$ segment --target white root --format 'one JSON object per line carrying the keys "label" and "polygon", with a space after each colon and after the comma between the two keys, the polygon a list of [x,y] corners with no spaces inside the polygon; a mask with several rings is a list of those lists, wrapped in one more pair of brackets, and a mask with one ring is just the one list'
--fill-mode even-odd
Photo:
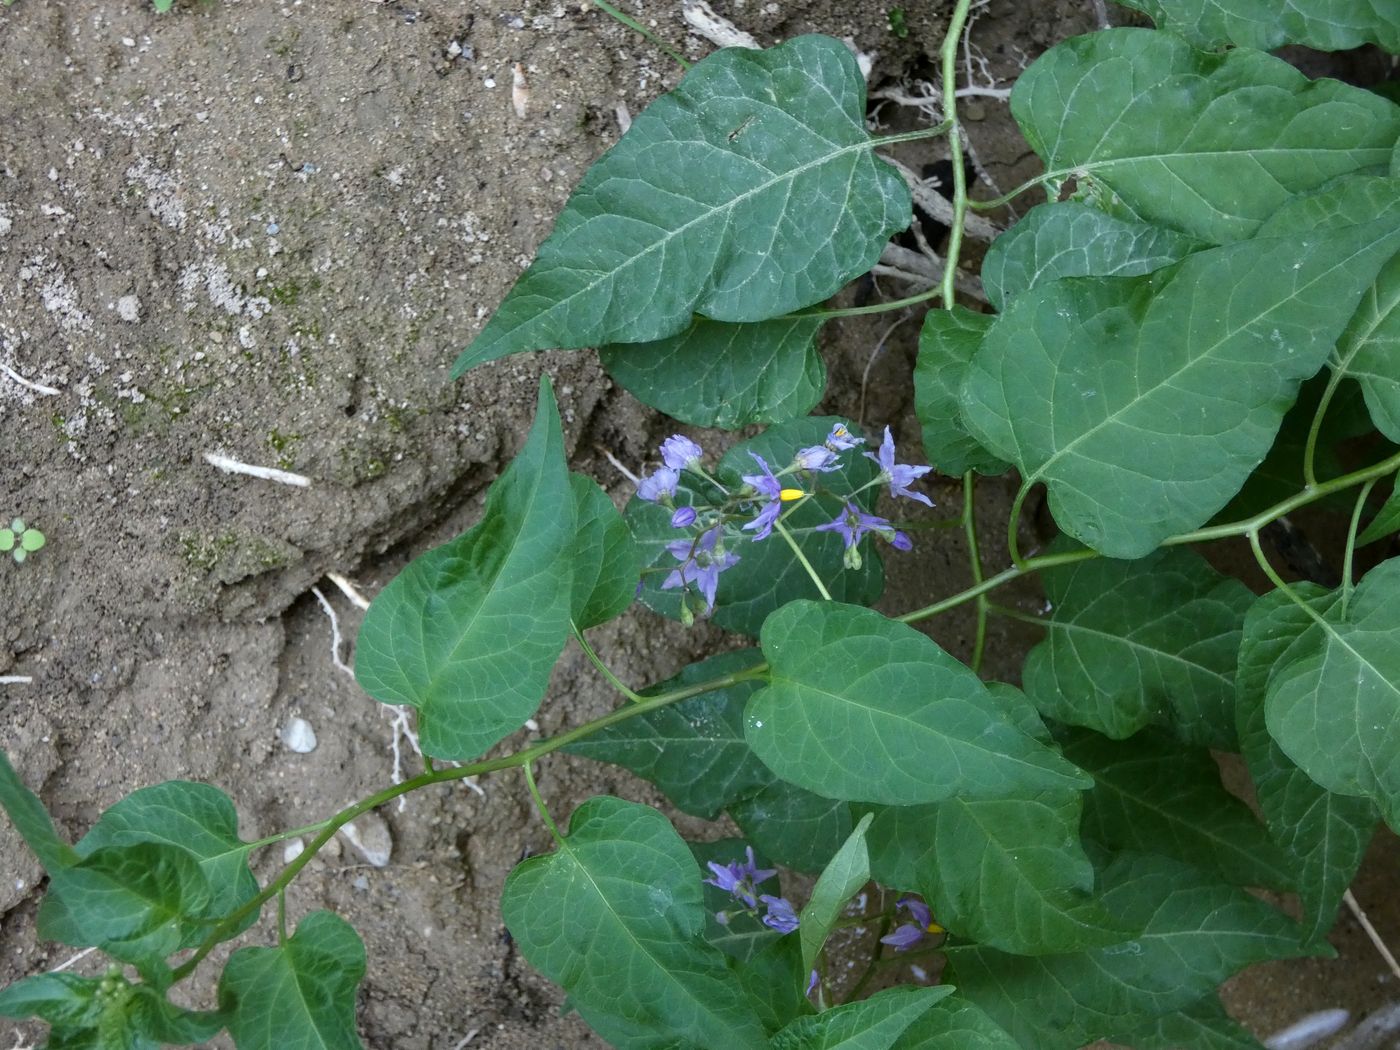
{"label": "white root", "polygon": [[209,464],[226,473],[246,475],[295,487],[310,487],[311,481],[308,477],[279,469],[246,464],[215,452],[206,452],[203,457]]}
{"label": "white root", "polygon": [[1306,1050],[1339,1031],[1351,1017],[1346,1009],[1329,1009],[1307,1015],[1265,1039],[1263,1045],[1269,1050]]}
{"label": "white root", "polygon": [[524,119],[527,115],[530,99],[530,90],[523,65],[518,62],[513,65],[513,72],[512,103],[517,118]]}
{"label": "white root", "polygon": [[29,380],[9,366],[0,361],[0,370],[13,381],[28,389],[45,396],[57,396],[61,394],[61,390]]}

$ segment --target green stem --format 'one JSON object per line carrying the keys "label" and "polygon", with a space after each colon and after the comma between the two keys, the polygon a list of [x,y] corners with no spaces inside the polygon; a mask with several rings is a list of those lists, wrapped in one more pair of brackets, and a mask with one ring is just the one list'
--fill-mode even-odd
{"label": "green stem", "polygon": [[1315,471],[1315,452],[1321,429],[1326,413],[1342,379],[1346,374],[1345,369],[1332,369],[1327,386],[1322,394],[1310,425],[1304,448],[1303,461],[1303,472],[1305,484],[1310,489],[1318,484]]}
{"label": "green stem", "polygon": [[943,109],[948,125],[948,142],[954,182],[953,215],[941,284],[941,291],[944,309],[952,309],[955,302],[955,281],[968,202],[960,127],[957,120],[956,101],[957,51],[970,9],[970,0],[958,0],[941,48]]}
{"label": "green stem", "polygon": [[990,612],[1001,617],[1018,621],[1044,628],[1048,626],[1045,618],[1021,611],[1008,606],[989,602],[988,607]]}
{"label": "green stem", "polygon": [[946,119],[939,124],[928,128],[882,136],[871,139],[870,144],[871,148],[881,148],[885,146],[911,141],[917,141],[935,137],[952,131],[955,123],[951,120]]}
{"label": "green stem", "polygon": [[530,794],[541,817],[558,845],[562,846],[564,840],[551,816],[539,791],[533,773],[533,764],[527,761],[522,767]]}
{"label": "green stem", "polygon": [[1324,618],[1304,600],[1295,591],[1277,572],[1270,563],[1262,548],[1258,531],[1248,532],[1247,538],[1256,561],[1261,569],[1279,591],[1283,592],[1289,600],[1298,606],[1319,625],[1327,626]]}
{"label": "green stem", "polygon": [[814,317],[825,318],[860,316],[892,311],[926,302],[937,297],[940,293],[940,288],[934,287],[923,292],[897,300],[863,306],[839,308],[802,310],[784,316],[792,318]]}
{"label": "green stem", "polygon": [[999,197],[989,201],[970,201],[969,206],[976,211],[987,211],[994,210],[1008,203],[1023,193],[1042,184],[1050,178],[1062,174],[1061,172],[1042,173],[1042,174],[1026,181],[1011,191]]}
{"label": "green stem", "polygon": [[1018,531],[1021,513],[1024,501],[1029,491],[1030,486],[1024,482],[1018,490],[1009,513],[1007,540],[1009,555],[1014,565],[1020,566],[1026,564],[1019,551]]}
{"label": "green stem", "polygon": [[277,894],[277,920],[279,945],[285,945],[288,939],[286,919],[286,912],[285,887]]}
{"label": "green stem", "polygon": [[831,601],[832,597],[828,590],[797,542],[781,521],[774,521],[774,528],[785,540],[793,552],[795,557],[807,572],[824,600]]}
{"label": "green stem", "polygon": [[1342,573],[1342,586],[1341,609],[1343,617],[1345,615],[1354,585],[1353,574],[1354,552],[1360,517],[1370,493],[1376,482],[1375,478],[1365,483],[1356,501],[1350,522],[1345,549]]}
{"label": "green stem", "polygon": [[623,683],[600,658],[589,642],[585,638],[582,630],[571,620],[570,625],[571,631],[580,648],[588,658],[613,687],[634,703],[641,702],[643,697]]}
{"label": "green stem", "polygon": [[633,30],[666,53],[677,62],[687,72],[690,68],[690,63],[681,55],[677,49],[670,45],[653,32],[612,5],[605,0],[593,0],[596,6],[620,23]]}
{"label": "green stem", "polygon": [[[975,473],[969,470],[964,476],[962,522],[967,543],[973,586],[983,583],[984,575],[978,540],[975,516]],[[984,593],[975,597],[976,609],[976,620],[974,644],[970,666],[975,673],[979,673],[982,665],[986,637],[988,604]]]}

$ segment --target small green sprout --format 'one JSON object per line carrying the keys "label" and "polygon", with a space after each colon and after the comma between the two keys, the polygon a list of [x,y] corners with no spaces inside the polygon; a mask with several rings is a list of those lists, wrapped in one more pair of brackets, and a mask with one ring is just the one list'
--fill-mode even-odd
{"label": "small green sprout", "polygon": [[18,517],[13,520],[8,528],[0,528],[0,553],[9,552],[16,563],[22,563],[30,553],[40,550],[46,544],[46,537],[41,531],[27,527],[23,519]]}
{"label": "small green sprout", "polygon": [[905,9],[901,7],[894,7],[889,10],[887,14],[890,31],[897,37],[901,39],[907,38],[909,34]]}

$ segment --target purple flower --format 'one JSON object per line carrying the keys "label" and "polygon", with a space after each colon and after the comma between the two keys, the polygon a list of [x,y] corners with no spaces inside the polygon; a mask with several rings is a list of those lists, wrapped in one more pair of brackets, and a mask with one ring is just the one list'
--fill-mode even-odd
{"label": "purple flower", "polygon": [[926,495],[911,491],[907,485],[932,470],[932,466],[922,465],[903,465],[894,463],[895,450],[890,428],[886,425],[883,440],[877,456],[867,452],[863,455],[879,464],[882,472],[881,479],[889,481],[891,496],[907,496],[932,507],[933,503]]}
{"label": "purple flower", "polygon": [[798,928],[799,924],[799,919],[792,906],[786,899],[769,895],[764,895],[759,898],[767,907],[767,913],[762,920],[764,924],[784,934],[789,933]]}
{"label": "purple flower", "polygon": [[839,469],[838,457],[833,450],[823,445],[804,448],[799,450],[794,458],[795,464],[804,470],[822,472],[828,472]]}
{"label": "purple flower", "polygon": [[902,898],[897,902],[896,911],[907,910],[914,922],[902,924],[887,936],[881,938],[881,942],[895,947],[897,951],[905,951],[921,940],[927,934],[936,934],[945,932],[943,928],[933,921],[931,910],[926,903],[915,898]]}
{"label": "purple flower", "polygon": [[854,548],[866,532],[877,532],[883,535],[895,534],[889,521],[881,517],[864,512],[855,503],[847,502],[841,514],[832,521],[815,527],[815,531],[829,531],[838,532],[842,535],[847,549]]}
{"label": "purple flower", "polygon": [[677,528],[684,528],[690,526],[696,520],[697,514],[694,508],[689,506],[682,506],[676,510],[671,519],[671,526]]}
{"label": "purple flower", "polygon": [[818,970],[814,969],[811,972],[808,984],[805,993],[809,999],[813,991],[818,986],[819,980]]}
{"label": "purple flower", "polygon": [[903,551],[908,551],[912,549],[913,545],[912,541],[908,535],[901,531],[896,531],[893,536],[889,541],[895,549]]}
{"label": "purple flower", "polygon": [[750,845],[746,850],[746,862],[733,861],[724,866],[712,861],[707,864],[715,877],[703,880],[707,884],[714,886],[742,901],[750,908],[757,908],[756,886],[776,874],[776,869],[757,869],[753,850]]}
{"label": "purple flower", "polygon": [[679,480],[679,471],[669,467],[662,467],[652,474],[641,479],[637,488],[638,495],[641,499],[651,502],[667,502],[674,496]]}
{"label": "purple flower", "polygon": [[694,467],[700,460],[703,454],[701,447],[693,441],[681,435],[673,435],[665,440],[660,447],[663,461],[668,468],[678,471]]}
{"label": "purple flower", "polygon": [[721,536],[721,530],[718,526],[707,531],[697,540],[680,540],[667,544],[668,551],[683,563],[670,573],[662,584],[662,590],[695,584],[706,601],[708,611],[713,610],[719,573],[731,567],[740,560],[734,553],[714,550]]}
{"label": "purple flower", "polygon": [[756,453],[751,452],[752,457],[757,461],[762,471],[762,474],[741,476],[743,481],[754,488],[756,492],[767,500],[753,520],[742,526],[743,530],[757,530],[753,538],[755,542],[767,538],[781,511],[782,485],[773,474],[770,467],[763,458]]}
{"label": "purple flower", "polygon": [[849,450],[864,442],[864,438],[853,436],[844,424],[837,423],[832,429],[826,438],[826,445],[834,450]]}

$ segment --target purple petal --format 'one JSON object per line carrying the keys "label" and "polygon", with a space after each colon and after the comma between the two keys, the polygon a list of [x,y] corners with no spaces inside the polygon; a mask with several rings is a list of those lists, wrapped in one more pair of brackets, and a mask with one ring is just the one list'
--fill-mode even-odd
{"label": "purple petal", "polygon": [[677,528],[684,528],[693,524],[696,519],[697,514],[694,508],[689,506],[682,506],[676,510],[671,519],[671,526]]}
{"label": "purple petal", "polygon": [[663,460],[667,467],[679,471],[698,463],[703,454],[701,447],[693,441],[681,435],[673,435],[665,440],[660,447]]}
{"label": "purple petal", "polygon": [[652,474],[642,479],[638,484],[637,491],[639,498],[651,502],[655,502],[673,496],[679,481],[679,472],[669,467],[662,467]]}
{"label": "purple petal", "polygon": [[880,939],[882,943],[891,945],[900,951],[907,950],[923,938],[924,932],[920,927],[912,924],[903,924],[890,934]]}

